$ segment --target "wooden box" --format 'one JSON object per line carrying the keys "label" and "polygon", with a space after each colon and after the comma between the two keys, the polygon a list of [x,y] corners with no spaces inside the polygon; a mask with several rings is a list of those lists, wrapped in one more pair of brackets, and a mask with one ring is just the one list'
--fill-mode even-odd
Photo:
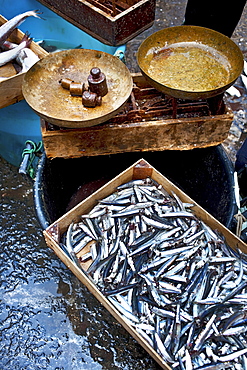
{"label": "wooden box", "polygon": [[[126,105],[123,112],[103,124],[91,127],[76,129],[53,128],[46,122],[41,119],[41,126],[44,148],[48,158],[62,157],[65,158],[73,158],[85,156],[91,156],[104,155],[127,152],[159,151],[166,150],[189,150],[195,148],[201,148],[220,144],[227,138],[233,119],[233,113],[229,107],[223,106],[223,114],[211,115],[206,102],[200,102],[189,103],[185,101],[181,101],[177,107],[177,117],[172,119],[173,113],[172,102],[167,109],[166,105],[158,106],[159,101],[166,100],[161,93],[149,86],[144,77],[139,74],[132,74],[134,85],[132,95]],[[153,108],[149,108],[153,103]]]}
{"label": "wooden box", "polygon": [[141,179],[150,177],[163,187],[170,194],[175,193],[184,203],[194,204],[193,208],[193,212],[197,217],[205,222],[213,230],[218,230],[224,237],[229,246],[235,249],[239,249],[246,253],[247,247],[245,243],[238,238],[224,226],[201,207],[159,172],[143,159],[141,159],[135,163],[87,198],[61,217],[44,231],[44,237],[47,244],[63,262],[87,288],[102,304],[144,348],[157,362],[163,369],[171,369],[167,364],[148,343],[129,323],[111,303],[106,296],[101,293],[92,279],[86,272],[87,268],[80,267],[70,259],[60,246],[61,238],[62,234],[66,231],[72,222],[77,222],[82,214],[86,214],[94,207],[99,200],[113,193],[118,186],[133,179]]}
{"label": "wooden box", "polygon": [[63,0],[38,0],[44,5],[77,27],[88,33],[95,38],[106,44],[113,46],[117,46],[125,44],[128,41],[144,30],[152,26],[155,18],[155,0],[87,0],[73,0],[69,1]]}
{"label": "wooden box", "polygon": [[[7,67],[3,65],[0,69],[0,76],[11,76],[5,80],[0,81],[0,108],[3,108],[24,99],[22,92],[22,87],[23,79],[26,73],[21,73],[15,74],[14,68],[11,73],[6,75]],[[24,33],[18,29],[15,29],[9,38],[9,42],[10,41],[14,43],[19,44],[23,37]],[[30,48],[40,58],[44,57],[49,54],[42,48],[34,42],[32,42]],[[6,18],[0,15],[0,26],[6,22]],[[11,77],[12,72],[13,75]]]}

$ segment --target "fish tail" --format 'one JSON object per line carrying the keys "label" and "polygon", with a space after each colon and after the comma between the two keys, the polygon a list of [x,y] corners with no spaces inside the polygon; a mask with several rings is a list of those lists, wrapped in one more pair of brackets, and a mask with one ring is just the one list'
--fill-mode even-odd
{"label": "fish tail", "polygon": [[26,32],[23,37],[21,41],[22,42],[26,42],[26,47],[30,47],[31,43],[33,40],[33,39],[34,38],[30,37],[30,33]]}
{"label": "fish tail", "polygon": [[20,26],[25,20],[27,18],[31,16],[33,16],[37,18],[41,18],[39,14],[43,14],[37,10],[32,10],[18,15],[9,20],[0,26],[0,44],[2,45],[8,38],[14,30],[16,28]]}
{"label": "fish tail", "polygon": [[30,14],[37,18],[45,20],[43,17],[40,16],[44,13],[39,10],[35,10],[33,11],[29,11],[33,14]]}

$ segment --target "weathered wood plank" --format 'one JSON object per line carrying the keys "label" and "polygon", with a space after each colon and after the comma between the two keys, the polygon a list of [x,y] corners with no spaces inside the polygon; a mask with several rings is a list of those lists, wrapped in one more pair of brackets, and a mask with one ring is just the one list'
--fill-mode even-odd
{"label": "weathered wood plank", "polygon": [[[125,10],[118,9],[115,15],[113,9],[114,2],[108,1],[113,5],[108,8],[105,1],[93,1],[93,5],[90,1],[74,0],[67,1],[65,0],[38,0],[44,5],[77,27],[81,29],[100,41],[106,44],[114,46],[122,45],[146,29],[152,26],[155,19],[155,0],[145,0],[135,1],[137,0],[122,1],[122,3],[127,3],[128,5]],[[115,8],[118,4],[118,1],[115,2]]]}
{"label": "weathered wood plank", "polygon": [[[24,99],[22,92],[22,87],[23,79],[26,73],[22,73],[16,74],[15,69],[12,69],[13,73],[12,75],[9,74],[7,79],[0,82],[0,108],[6,107],[19,101]],[[19,29],[15,29],[11,35],[9,39],[11,42],[19,44],[25,34]],[[48,53],[36,43],[32,41],[30,48],[37,55],[41,58],[45,57]],[[8,20],[0,14],[0,26]],[[3,75],[0,76],[3,77]]]}
{"label": "weathered wood plank", "polygon": [[[107,155],[116,153],[171,150],[190,150],[194,148],[200,148],[217,145],[221,143],[227,138],[230,127],[233,120],[233,114],[230,108],[226,107],[224,114],[199,117],[168,119],[145,120],[145,121],[136,122],[134,113],[132,120],[121,124],[115,123],[108,121],[103,124],[91,127],[76,129],[62,129],[53,131],[49,129],[45,121],[41,120],[42,135],[45,150],[48,158],[62,157],[65,158],[73,158],[87,156]],[[144,77],[137,75],[133,75],[133,79],[134,83],[146,86]],[[117,115],[114,120],[117,122]]]}

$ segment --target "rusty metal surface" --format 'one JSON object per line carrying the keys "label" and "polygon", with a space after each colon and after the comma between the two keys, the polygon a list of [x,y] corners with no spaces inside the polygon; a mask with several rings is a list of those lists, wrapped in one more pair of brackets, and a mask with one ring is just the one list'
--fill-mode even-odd
{"label": "rusty metal surface", "polygon": [[[206,99],[222,93],[234,83],[241,73],[243,69],[243,56],[241,51],[237,45],[228,37],[216,31],[202,27],[194,26],[175,26],[162,29],[152,34],[141,43],[137,53],[137,61],[141,71],[151,85],[157,89],[173,97],[185,99]],[[172,49],[178,43],[195,43],[199,45],[204,45],[222,56],[222,59],[226,59],[228,66],[228,73],[227,80],[224,84],[212,89],[199,91],[186,90],[170,87],[153,78],[149,71],[150,64],[153,60],[157,51],[162,53],[165,48],[168,50],[170,45]],[[164,58],[169,58],[169,55],[164,55]]]}
{"label": "rusty metal surface", "polygon": [[206,100],[197,101],[176,99],[169,97],[150,86],[141,74],[132,74],[134,85],[131,95],[121,112],[103,124],[89,128],[71,129],[57,127],[41,119],[41,128],[44,147],[47,158],[72,158],[114,155],[118,153],[175,150],[188,150],[196,148],[203,148],[220,144],[226,139],[233,119],[233,112],[221,100],[220,109],[214,110],[212,116],[212,105]]}
{"label": "rusty metal surface", "polygon": [[90,0],[88,1],[74,0],[69,1],[65,0],[40,0],[38,1],[77,27],[81,29],[100,41],[109,45],[116,46],[122,45],[135,37],[153,25],[155,17],[156,0],[131,0],[125,1],[120,0],[114,1]]}
{"label": "rusty metal surface", "polygon": [[[51,54],[34,65],[26,74],[23,84],[23,95],[27,102],[36,113],[42,118],[58,126],[72,128],[87,127],[99,124],[106,121],[115,115],[127,101],[131,93],[133,84],[132,77],[127,67],[116,57],[104,52],[84,49],[74,49],[70,50],[66,50]],[[99,67],[106,76],[108,87],[108,93],[102,99],[102,105],[94,108],[87,108],[82,105],[82,98],[71,96],[69,91],[63,88],[59,82],[63,78],[67,77],[77,81],[86,82],[92,67]]]}

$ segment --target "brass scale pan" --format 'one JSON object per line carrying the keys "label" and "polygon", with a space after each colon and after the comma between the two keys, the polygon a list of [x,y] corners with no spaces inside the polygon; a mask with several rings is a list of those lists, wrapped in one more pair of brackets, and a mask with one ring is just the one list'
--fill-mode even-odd
{"label": "brass scale pan", "polygon": [[[137,61],[142,73],[153,87],[166,94],[177,98],[194,100],[211,98],[224,92],[234,83],[241,73],[243,69],[243,54],[237,45],[228,37],[216,31],[204,27],[196,26],[184,26],[186,25],[166,28],[156,32],[143,41],[138,50],[137,55]],[[170,64],[170,75],[170,82],[167,78],[168,75],[162,75],[163,66]],[[218,70],[224,71],[224,79],[221,79],[217,85],[217,78],[219,77]],[[196,81],[201,81],[202,85],[195,85]],[[177,84],[172,84],[175,80],[174,76],[177,77]],[[188,85],[186,86],[185,80],[187,79]]]}
{"label": "brass scale pan", "polygon": [[[104,52],[84,49],[72,49],[50,54],[38,62],[26,73],[23,83],[23,94],[26,101],[37,114],[48,122],[59,126],[72,128],[87,127],[103,123],[117,114],[122,108],[130,96],[133,86],[131,74],[123,62],[116,57]],[[228,37],[216,31],[198,26],[177,26],[163,29],[153,34],[143,41],[137,52],[137,61],[141,71],[149,83],[158,90],[173,97],[192,100],[207,99],[222,93],[232,85],[242,72],[244,62],[242,53],[238,46]],[[150,72],[150,64],[154,58],[168,58],[178,50],[180,45],[188,46],[188,52],[191,45],[208,50],[211,58],[216,58],[218,62],[226,63],[227,77],[223,84],[214,88],[199,90],[192,88],[188,89],[174,88],[159,81],[158,77],[154,78]],[[85,82],[92,67],[99,67],[106,76],[108,87],[108,94],[103,97],[101,106],[93,108],[87,108],[82,105],[81,98],[70,96],[69,91],[61,87],[60,81],[63,76],[79,82]],[[204,70],[204,79],[210,79],[211,70]],[[183,65],[179,70],[183,71]]]}
{"label": "brass scale pan", "polygon": [[[50,54],[39,61],[26,72],[24,79],[22,89],[24,98],[33,110],[42,118],[48,122],[58,126],[70,128],[81,128],[96,125],[104,122],[116,115],[128,99],[131,93],[133,86],[132,77],[128,69],[120,59],[110,54],[101,51],[82,49],[71,49]],[[108,87],[108,93],[102,97],[102,105],[92,108],[88,108],[83,106],[81,97],[71,96],[69,90],[63,88],[60,82],[62,78],[69,78],[77,82],[83,82],[87,84],[87,78],[90,72],[93,67],[98,67],[105,74]]]}

